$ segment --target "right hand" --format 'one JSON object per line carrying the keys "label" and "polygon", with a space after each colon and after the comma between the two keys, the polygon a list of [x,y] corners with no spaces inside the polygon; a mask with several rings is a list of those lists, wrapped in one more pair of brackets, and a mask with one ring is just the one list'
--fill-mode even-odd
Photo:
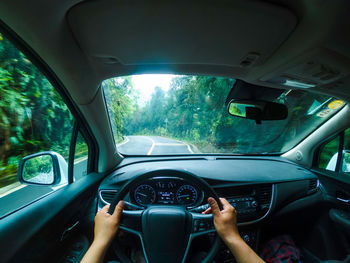
{"label": "right hand", "polygon": [[223,210],[220,211],[218,204],[214,198],[208,197],[208,202],[210,206],[207,210],[202,213],[204,214],[208,214],[212,213],[214,220],[214,225],[218,234],[223,240],[224,242],[228,242],[229,240],[237,238],[241,238],[238,230],[237,223],[237,219],[236,217],[237,213],[234,207],[224,198],[220,198],[220,201],[223,206]]}

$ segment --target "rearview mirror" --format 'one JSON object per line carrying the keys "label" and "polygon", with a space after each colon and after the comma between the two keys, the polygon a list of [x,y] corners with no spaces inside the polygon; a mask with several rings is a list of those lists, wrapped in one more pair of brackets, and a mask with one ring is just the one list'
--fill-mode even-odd
{"label": "rearview mirror", "polygon": [[228,106],[228,111],[230,115],[248,119],[256,120],[258,124],[263,120],[281,120],[286,119],[288,115],[288,111],[287,107],[283,104],[273,102],[263,101],[241,100],[231,100]]}
{"label": "rearview mirror", "polygon": [[24,157],[21,161],[19,165],[18,174],[18,178],[20,182],[26,184],[45,185],[49,185],[66,184],[68,181],[67,175],[68,167],[66,162],[62,156],[54,152],[48,151],[34,154]]}

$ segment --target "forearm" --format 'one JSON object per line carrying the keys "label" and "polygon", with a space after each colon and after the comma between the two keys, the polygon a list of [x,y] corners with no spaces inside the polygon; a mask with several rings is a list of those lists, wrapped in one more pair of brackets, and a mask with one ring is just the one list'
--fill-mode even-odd
{"label": "forearm", "polygon": [[103,261],[108,248],[108,244],[103,244],[100,242],[94,241],[86,253],[81,261],[81,263],[102,263]]}
{"label": "forearm", "polygon": [[224,241],[234,256],[237,262],[238,263],[263,263],[264,261],[258,256],[240,236],[234,236]]}

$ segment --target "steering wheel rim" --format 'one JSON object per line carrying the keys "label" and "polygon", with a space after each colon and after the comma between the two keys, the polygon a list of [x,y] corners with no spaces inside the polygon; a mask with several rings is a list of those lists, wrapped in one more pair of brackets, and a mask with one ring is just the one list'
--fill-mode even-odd
{"label": "steering wheel rim", "polygon": [[[187,239],[186,249],[183,251],[184,247],[179,247],[177,253],[173,253],[175,258],[171,261],[175,263],[185,262],[192,241],[195,237],[215,231],[212,214],[204,215],[187,210],[185,206],[158,205],[153,205],[146,208],[139,206],[134,206],[141,210],[124,210],[123,213],[120,228],[128,232],[138,235],[141,241],[142,247],[146,262],[153,263],[161,262],[156,255],[150,255],[154,249],[154,245],[148,244],[151,240],[149,238],[151,234],[149,229],[154,229],[153,221],[161,220],[163,221],[170,220],[172,227],[178,223],[178,227],[182,229],[183,233],[176,232],[174,240]],[[180,178],[185,180],[190,183],[195,185],[202,190],[205,196],[214,198],[222,211],[222,205],[216,192],[205,180],[191,173],[182,171],[162,169],[145,173],[130,180],[121,187],[111,204],[108,212],[112,214],[118,202],[124,198],[129,192],[132,187],[148,179],[156,177],[164,177],[165,174],[167,178]],[[220,239],[217,233],[213,244],[206,257],[200,262],[207,263],[212,262],[220,246]],[[116,252],[122,263],[131,263],[125,259],[125,255],[119,255],[121,250],[117,248]],[[199,230],[199,225],[205,225],[204,229]],[[159,233],[164,238],[167,233]],[[183,254],[182,260],[179,259],[182,250]],[[161,232],[168,231],[163,229],[156,232]],[[185,227],[185,231],[182,227],[183,221]],[[158,243],[159,247],[165,243]],[[152,242],[158,242],[153,239]],[[164,258],[161,259],[164,263]]]}

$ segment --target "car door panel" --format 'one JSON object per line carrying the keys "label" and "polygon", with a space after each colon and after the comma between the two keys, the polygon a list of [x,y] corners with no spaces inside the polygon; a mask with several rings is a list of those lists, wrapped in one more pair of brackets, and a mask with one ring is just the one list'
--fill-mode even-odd
{"label": "car door panel", "polygon": [[350,203],[344,202],[338,199],[340,196],[347,198],[348,193],[350,193],[350,185],[343,180],[342,181],[337,178],[333,178],[336,176],[334,172],[318,169],[314,169],[313,172],[318,175],[323,192],[324,198],[324,212],[321,218],[315,218],[316,226],[314,234],[317,235],[313,237],[314,243],[312,246],[319,257],[324,260],[327,259],[334,259],[343,260],[350,252]]}
{"label": "car door panel", "polygon": [[344,229],[350,230],[350,212],[345,211],[343,210],[335,209],[331,209],[329,213],[330,217],[332,220],[334,222]]}
{"label": "car door panel", "polygon": [[60,242],[63,232],[76,223],[87,219],[82,217],[87,213],[86,209],[91,208],[99,182],[103,179],[103,175],[94,173],[86,176],[73,184],[68,185],[12,214],[4,218],[0,222],[0,244],[8,244],[5,246],[0,246],[1,261],[6,262],[47,262],[47,257],[54,254],[55,248]]}

